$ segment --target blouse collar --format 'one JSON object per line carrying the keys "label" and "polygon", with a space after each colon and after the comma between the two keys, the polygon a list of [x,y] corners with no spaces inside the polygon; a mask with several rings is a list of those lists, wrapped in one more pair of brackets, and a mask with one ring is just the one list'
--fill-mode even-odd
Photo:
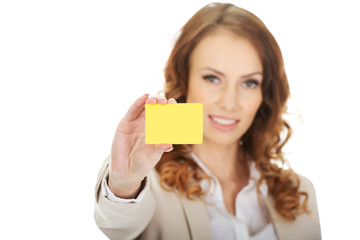
{"label": "blouse collar", "polygon": [[[253,161],[248,161],[249,170],[250,174],[249,181],[249,185],[253,185],[252,184],[256,185],[258,182],[261,176],[261,174],[256,168],[255,162]],[[219,183],[218,179],[217,179],[205,165],[197,156],[194,152],[190,152],[191,155],[194,160],[203,171],[208,175],[215,179],[216,182]],[[268,188],[264,181],[263,180],[259,187],[260,193],[265,199],[267,197],[268,193]]]}

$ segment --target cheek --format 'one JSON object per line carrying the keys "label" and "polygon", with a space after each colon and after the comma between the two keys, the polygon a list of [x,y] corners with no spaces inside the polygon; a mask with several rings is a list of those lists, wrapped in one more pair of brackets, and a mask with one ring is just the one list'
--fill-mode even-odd
{"label": "cheek", "polygon": [[248,104],[246,106],[246,111],[248,115],[255,116],[255,115],[259,108],[262,102],[262,97],[261,93],[245,100]]}
{"label": "cheek", "polygon": [[253,113],[254,117],[260,107],[262,102],[262,97],[258,99],[256,100],[258,101],[254,102],[253,109],[252,107],[253,111]]}
{"label": "cheek", "polygon": [[209,97],[206,92],[206,91],[203,90],[203,87],[196,83],[198,82],[194,81],[191,81],[190,79],[189,85],[187,97],[187,102],[189,103],[193,102],[194,103],[201,103],[206,104],[206,99],[209,99]]}

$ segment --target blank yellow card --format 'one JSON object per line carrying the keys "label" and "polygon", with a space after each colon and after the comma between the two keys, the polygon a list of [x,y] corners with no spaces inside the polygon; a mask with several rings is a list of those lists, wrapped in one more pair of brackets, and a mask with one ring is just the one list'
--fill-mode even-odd
{"label": "blank yellow card", "polygon": [[203,107],[202,103],[178,103],[174,104],[145,104],[145,144],[201,144],[203,140]]}

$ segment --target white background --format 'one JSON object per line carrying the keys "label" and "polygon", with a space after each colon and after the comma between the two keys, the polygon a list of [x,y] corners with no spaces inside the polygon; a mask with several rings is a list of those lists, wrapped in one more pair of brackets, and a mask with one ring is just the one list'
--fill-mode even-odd
{"label": "white background", "polygon": [[[135,99],[145,93],[156,94],[164,82],[163,68],[177,32],[192,15],[210,1],[85,1],[73,0],[51,1],[9,1],[0,1],[0,192],[0,218],[1,224],[0,239],[106,239],[96,226],[93,219],[94,199],[94,187],[98,170],[104,158],[109,154],[113,135],[117,124]],[[358,221],[360,206],[358,169],[360,160],[358,143],[359,127],[359,69],[360,43],[359,30],[360,17],[355,1],[230,1],[254,13],[266,24],[277,40],[283,53],[291,89],[290,118],[295,133],[285,150],[292,167],[299,173],[311,179],[316,187],[323,239],[351,239],[358,234]]]}

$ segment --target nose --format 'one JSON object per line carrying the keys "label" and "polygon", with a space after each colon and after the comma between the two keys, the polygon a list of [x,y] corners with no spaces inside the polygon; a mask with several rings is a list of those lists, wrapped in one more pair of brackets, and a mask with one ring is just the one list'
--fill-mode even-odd
{"label": "nose", "polygon": [[225,110],[228,111],[234,111],[237,105],[237,95],[236,88],[233,86],[225,86],[221,92],[219,102],[218,102],[220,107]]}

